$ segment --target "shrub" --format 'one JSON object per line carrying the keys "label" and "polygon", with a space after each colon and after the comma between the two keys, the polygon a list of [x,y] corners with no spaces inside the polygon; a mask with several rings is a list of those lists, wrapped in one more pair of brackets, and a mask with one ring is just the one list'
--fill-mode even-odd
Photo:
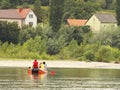
{"label": "shrub", "polygon": [[85,55],[86,59],[90,60],[91,61],[95,60],[95,53],[91,50],[87,51],[86,51],[84,55]]}
{"label": "shrub", "polygon": [[112,47],[108,46],[106,46],[102,45],[99,49],[96,55],[96,57],[98,61],[109,62],[115,59],[114,55],[113,54]]}

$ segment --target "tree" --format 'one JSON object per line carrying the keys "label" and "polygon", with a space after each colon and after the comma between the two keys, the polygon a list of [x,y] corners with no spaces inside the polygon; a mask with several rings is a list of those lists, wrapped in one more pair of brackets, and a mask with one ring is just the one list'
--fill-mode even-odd
{"label": "tree", "polygon": [[51,55],[55,55],[59,53],[61,49],[65,46],[65,41],[63,37],[59,37],[58,39],[53,38],[55,39],[49,39],[47,43],[47,53]]}
{"label": "tree", "polygon": [[22,0],[29,4],[34,4],[36,0]]}
{"label": "tree", "polygon": [[49,0],[41,0],[41,4],[44,6],[48,6],[49,4]]}
{"label": "tree", "polygon": [[106,4],[106,9],[110,9],[111,6],[113,2],[113,0],[105,0]]}
{"label": "tree", "polygon": [[20,29],[19,31],[18,24],[15,22],[11,23],[4,21],[0,21],[0,39],[3,43],[4,42],[8,41],[10,44],[10,42],[14,43],[18,43],[18,39],[19,33]]}
{"label": "tree", "polygon": [[110,41],[112,41],[111,46],[116,47],[120,49],[120,27],[112,36],[112,40]]}
{"label": "tree", "polygon": [[116,0],[116,16],[118,24],[119,26],[120,24],[120,0]]}
{"label": "tree", "polygon": [[53,32],[57,32],[60,28],[63,14],[64,0],[50,0],[50,10],[49,23],[52,28]]}
{"label": "tree", "polygon": [[79,45],[78,45],[76,40],[72,39],[72,40],[68,46],[63,48],[60,52],[59,55],[60,59],[72,59],[76,58],[76,52],[79,48]]}
{"label": "tree", "polygon": [[65,24],[66,23],[66,19],[71,18],[80,19],[84,18],[82,19],[88,19],[92,16],[95,11],[100,9],[100,7],[95,1],[93,4],[93,1],[88,1],[84,2],[83,0],[65,0],[64,4],[65,2],[64,9],[64,14],[62,20]]}
{"label": "tree", "polygon": [[25,8],[29,8],[29,4],[27,3],[23,3],[22,7]]}
{"label": "tree", "polygon": [[26,41],[23,45],[23,47],[29,51],[29,52],[33,52],[36,53],[36,52],[40,54],[44,53],[45,51],[46,53],[46,41],[42,40],[40,36],[36,36],[33,40],[32,38]]}
{"label": "tree", "polygon": [[74,27],[73,33],[70,35],[72,38],[70,38],[76,40],[79,45],[83,42],[84,38],[88,38],[83,36],[87,35],[86,34],[90,32],[90,27],[86,26],[82,26],[84,27]]}
{"label": "tree", "polygon": [[19,2],[18,1],[20,0],[9,0],[9,4],[10,3],[12,8],[16,8],[17,6],[18,4],[19,6]]}
{"label": "tree", "polygon": [[41,11],[42,13],[41,6],[41,1],[40,0],[36,0],[34,4],[34,13],[35,13],[37,17],[37,21],[40,22],[42,22],[42,15]]}
{"label": "tree", "polygon": [[8,0],[2,0],[0,7],[2,9],[7,9],[11,7],[11,5]]}
{"label": "tree", "polygon": [[19,39],[19,43],[22,44],[26,41],[30,39],[31,38],[35,38],[35,32],[34,28],[30,27],[23,27],[21,31],[20,29]]}

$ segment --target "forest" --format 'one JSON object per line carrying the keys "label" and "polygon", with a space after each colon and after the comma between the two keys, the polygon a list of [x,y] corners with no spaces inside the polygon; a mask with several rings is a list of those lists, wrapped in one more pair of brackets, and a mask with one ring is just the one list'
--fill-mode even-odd
{"label": "forest", "polygon": [[101,33],[97,34],[92,33],[89,26],[73,27],[74,26],[65,25],[67,24],[66,20],[69,18],[78,19],[89,19],[93,14],[98,12],[101,13],[111,13],[115,15],[117,19],[118,23],[118,27],[120,24],[120,13],[120,1],[118,0],[0,0],[0,9],[4,9],[19,8],[21,7],[26,8],[31,8],[34,12],[36,15],[38,20],[38,24],[36,28],[35,28],[28,26],[23,26],[22,28],[18,27],[17,23],[15,22],[12,23],[4,21],[0,21],[0,58],[23,59],[35,59],[56,60],[71,60],[90,61],[111,62],[115,61],[113,62],[119,63],[120,61],[120,30],[119,26],[116,30],[112,30],[109,28],[105,30],[101,30]]}

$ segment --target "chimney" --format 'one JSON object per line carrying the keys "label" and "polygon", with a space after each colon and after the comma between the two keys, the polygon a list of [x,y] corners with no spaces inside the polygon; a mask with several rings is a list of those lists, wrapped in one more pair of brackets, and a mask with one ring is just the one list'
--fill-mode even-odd
{"label": "chimney", "polygon": [[20,8],[18,9],[19,13],[24,9],[22,8]]}

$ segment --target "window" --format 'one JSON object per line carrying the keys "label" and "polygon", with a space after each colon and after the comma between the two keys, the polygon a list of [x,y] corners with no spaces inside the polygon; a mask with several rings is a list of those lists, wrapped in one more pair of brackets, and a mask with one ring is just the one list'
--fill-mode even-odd
{"label": "window", "polygon": [[33,26],[33,22],[29,22],[29,25],[32,26]]}
{"label": "window", "polygon": [[33,14],[29,14],[29,18],[33,18]]}

